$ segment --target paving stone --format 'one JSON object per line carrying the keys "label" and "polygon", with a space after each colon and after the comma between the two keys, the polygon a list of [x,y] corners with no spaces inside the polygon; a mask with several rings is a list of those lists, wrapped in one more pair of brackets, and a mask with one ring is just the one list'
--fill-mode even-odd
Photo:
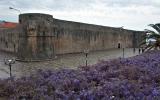
{"label": "paving stone", "polygon": [[[58,55],[57,58],[51,61],[32,62],[22,62],[16,61],[16,63],[12,65],[12,74],[17,77],[19,77],[25,75],[29,75],[39,69],[49,69],[66,68],[77,68],[79,66],[85,66],[86,62],[86,57],[84,53],[81,53],[77,54],[72,54]],[[112,59],[120,57],[123,57],[123,50],[121,49],[110,49],[112,50],[99,51],[93,52],[89,52],[87,60],[88,60],[88,65],[91,65],[96,63],[100,60],[105,60]],[[15,58],[15,56],[14,55],[2,52],[0,52],[0,78],[4,78],[9,77],[9,68],[8,66],[4,64],[4,59],[7,58]],[[133,48],[128,48],[124,50],[124,57],[130,57],[136,55],[138,55],[138,50],[137,48],[135,53],[133,52]]]}

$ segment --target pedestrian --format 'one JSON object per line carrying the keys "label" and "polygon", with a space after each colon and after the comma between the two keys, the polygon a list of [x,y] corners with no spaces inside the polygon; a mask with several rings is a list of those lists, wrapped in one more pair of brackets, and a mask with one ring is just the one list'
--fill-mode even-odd
{"label": "pedestrian", "polygon": [[141,51],[141,50],[139,47],[139,55]]}

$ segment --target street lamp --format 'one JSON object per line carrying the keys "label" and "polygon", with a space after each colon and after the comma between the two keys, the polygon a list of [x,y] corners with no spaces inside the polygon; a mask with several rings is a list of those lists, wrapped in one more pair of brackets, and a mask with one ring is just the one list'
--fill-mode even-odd
{"label": "street lamp", "polygon": [[15,8],[11,7],[9,7],[9,9],[17,11],[21,14],[21,11]]}
{"label": "street lamp", "polygon": [[[123,31],[124,27],[125,26],[121,26],[120,29],[121,33]],[[125,55],[124,52],[124,47],[122,48],[123,54],[123,59]],[[125,42],[125,44],[126,44],[126,43]]]}
{"label": "street lamp", "polygon": [[10,66],[9,67],[10,73],[10,77],[12,77],[11,68],[13,66],[11,65],[15,63],[15,59],[4,59],[5,66],[6,65]]}
{"label": "street lamp", "polygon": [[124,47],[123,49],[123,59],[124,57]]}
{"label": "street lamp", "polygon": [[86,58],[86,68],[88,64],[88,56],[89,50],[87,48],[85,51],[84,49],[84,53]]}

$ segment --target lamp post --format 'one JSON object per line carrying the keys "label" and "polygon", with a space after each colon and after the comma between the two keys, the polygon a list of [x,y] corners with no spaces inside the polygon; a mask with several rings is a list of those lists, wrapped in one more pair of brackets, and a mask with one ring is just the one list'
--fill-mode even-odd
{"label": "lamp post", "polygon": [[123,49],[123,59],[124,57],[124,47]]}
{"label": "lamp post", "polygon": [[12,77],[12,76],[11,69],[12,71],[11,67],[12,69],[12,64],[16,63],[15,62],[15,59],[4,59],[5,64],[9,66],[10,73],[10,77]]}
{"label": "lamp post", "polygon": [[9,7],[9,9],[17,11],[21,14],[21,11],[15,8],[11,7]]}
{"label": "lamp post", "polygon": [[89,50],[87,49],[88,50],[84,50],[84,52],[86,60],[86,68],[88,64],[88,56]]}
{"label": "lamp post", "polygon": [[[121,33],[122,31],[123,33],[124,26],[122,26],[119,28]],[[123,55],[122,53],[123,59],[125,55],[124,52],[124,47],[123,45],[122,51]],[[125,42],[124,46],[126,44]],[[120,36],[119,35],[119,37],[120,37]]]}

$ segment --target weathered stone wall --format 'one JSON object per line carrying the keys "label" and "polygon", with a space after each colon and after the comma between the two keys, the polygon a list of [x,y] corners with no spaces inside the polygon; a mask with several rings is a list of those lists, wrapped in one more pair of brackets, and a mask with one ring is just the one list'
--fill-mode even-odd
{"label": "weathered stone wall", "polygon": [[[50,59],[54,58],[54,45],[52,45],[53,43],[53,36],[54,38],[53,32],[51,27],[52,25],[52,19],[53,19],[51,15],[41,14],[23,14],[19,16],[19,20],[21,27],[22,25],[23,32],[20,36],[19,46],[18,51],[19,51],[18,55],[18,59],[23,60],[33,61],[34,60],[41,60]],[[25,48],[25,52],[24,50]]]}
{"label": "weathered stone wall", "polygon": [[9,29],[0,29],[0,50],[13,53],[17,53],[18,49],[19,35],[21,31],[21,29],[18,25],[18,27]]}
{"label": "weathered stone wall", "polygon": [[[108,27],[95,25],[80,23],[76,22],[66,21],[55,19],[53,19],[53,28],[56,38],[55,36],[54,42],[56,54],[74,53],[78,52],[82,52],[86,49],[88,49],[91,51],[102,50],[114,48],[118,48],[118,44],[120,43],[122,49],[122,47],[124,48],[133,47],[133,44],[134,43],[133,40],[138,41],[134,38],[133,34],[136,33],[135,37],[136,35],[143,33],[137,31],[127,30],[119,28]],[[136,43],[134,46],[137,47],[139,46]]]}
{"label": "weathered stone wall", "polygon": [[26,14],[21,14],[19,17],[19,27],[12,29],[0,30],[0,48],[1,50],[13,52],[17,54],[17,58],[20,60],[29,61],[33,61],[51,59],[55,57],[55,54],[59,54],[74,53],[84,52],[86,49],[91,51],[104,50],[114,48],[118,48],[119,43],[121,48],[136,47],[138,47],[139,42],[142,41],[141,36],[144,32],[128,30],[119,28],[117,28],[109,27],[96,25],[81,23],[54,19],[51,15],[34,13],[30,13]]}
{"label": "weathered stone wall", "polygon": [[140,47],[140,44],[144,38],[143,38],[145,35],[145,33],[140,31],[134,31],[133,34],[133,47]]}

